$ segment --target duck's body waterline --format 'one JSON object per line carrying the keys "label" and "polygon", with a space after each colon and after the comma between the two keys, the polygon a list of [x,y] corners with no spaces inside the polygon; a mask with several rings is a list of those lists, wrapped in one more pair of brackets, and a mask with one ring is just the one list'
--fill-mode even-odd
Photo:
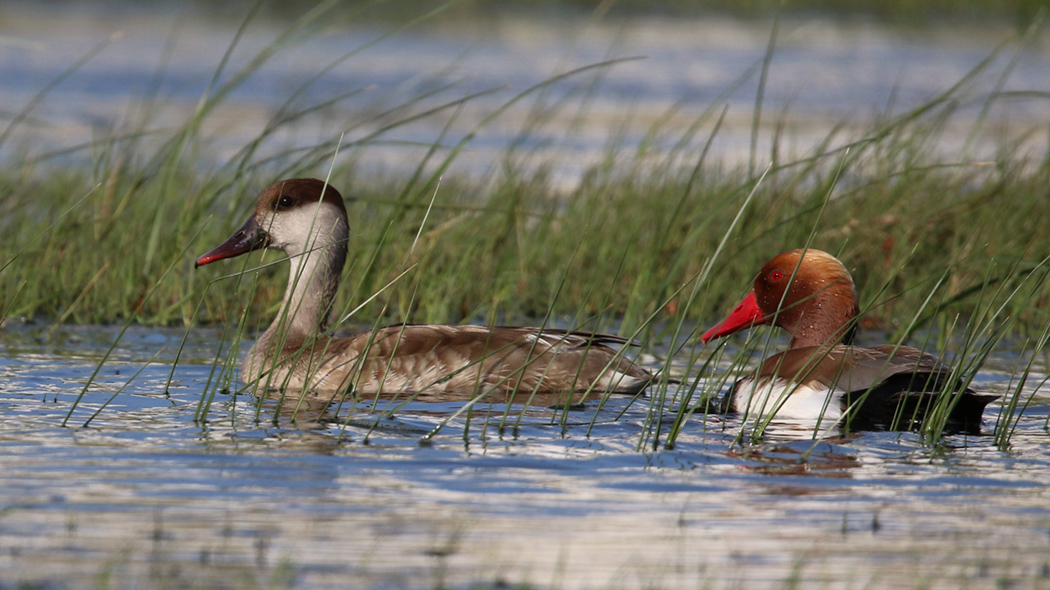
{"label": "duck's body waterline", "polygon": [[198,258],[198,266],[265,247],[284,251],[293,261],[284,299],[276,319],[248,351],[240,377],[247,383],[257,382],[275,389],[376,393],[429,391],[474,394],[489,390],[545,393],[587,391],[637,393],[653,378],[607,344],[624,344],[624,340],[614,336],[538,328],[431,325],[393,326],[353,336],[334,338],[324,335],[346,257],[346,245],[349,233],[345,207],[338,192],[317,179],[292,179],[276,183],[263,191],[249,220],[228,241]]}

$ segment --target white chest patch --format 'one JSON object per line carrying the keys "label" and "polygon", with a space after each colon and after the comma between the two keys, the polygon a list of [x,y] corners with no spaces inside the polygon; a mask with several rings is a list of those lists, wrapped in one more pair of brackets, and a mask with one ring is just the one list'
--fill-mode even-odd
{"label": "white chest patch", "polygon": [[841,404],[842,390],[813,387],[791,383],[781,379],[756,383],[753,379],[747,378],[739,381],[732,403],[732,409],[748,417],[764,417],[774,415],[779,418],[809,420],[839,420],[843,413]]}

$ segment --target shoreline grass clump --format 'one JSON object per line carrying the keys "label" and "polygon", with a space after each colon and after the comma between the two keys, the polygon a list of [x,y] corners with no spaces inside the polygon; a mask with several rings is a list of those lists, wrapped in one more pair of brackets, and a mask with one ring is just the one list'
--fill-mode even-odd
{"label": "shoreline grass clump", "polygon": [[[398,187],[396,181],[373,187],[349,170],[335,171],[332,182],[352,187],[350,257],[342,294],[360,302],[385,285],[409,258],[418,262],[413,290],[394,285],[387,296],[358,312],[370,318],[383,306],[392,322],[414,316],[417,321],[503,320],[540,317],[549,311],[558,317],[623,319],[628,330],[650,312],[665,320],[675,317],[677,298],[659,306],[707,261],[746,194],[744,180],[711,182],[683,198],[685,180],[594,177],[568,195],[559,194],[541,178],[500,178],[485,197],[485,187],[462,179],[444,179],[413,255],[407,255],[428,207],[389,199]],[[201,289],[204,277],[192,271],[192,255],[176,266],[177,281],[159,286],[157,296],[143,300],[171,256],[195,242],[209,244],[230,231],[241,211],[220,200],[220,193],[187,177],[158,190],[148,185],[116,189],[103,186],[70,210],[88,192],[89,180],[75,172],[36,180],[8,180],[2,258],[9,262],[0,277],[8,318],[63,319],[70,323],[115,323],[130,317],[143,324],[178,325],[229,321],[245,298],[238,290],[208,291],[202,312],[194,317],[192,293]],[[923,289],[943,277],[949,292],[936,312],[973,313],[981,286],[1019,280],[1039,264],[1034,254],[1050,251],[1050,222],[1043,202],[1050,174],[1045,166],[1016,177],[994,172],[974,189],[974,170],[965,175],[929,173],[906,188],[878,178],[828,202],[812,243],[842,256],[862,285],[861,300],[871,301],[876,283],[887,297],[863,319],[863,327],[892,331],[900,324],[901,312],[924,300]],[[704,287],[705,307],[685,310],[691,321],[707,321],[742,291],[756,262],[764,253],[803,243],[819,205],[808,188],[761,188],[712,270],[717,279]],[[1029,300],[1010,307],[1019,331],[1040,329],[1049,293],[1037,292]],[[274,308],[282,293],[280,272],[263,271],[252,315]],[[553,303],[549,297],[562,273],[570,275]],[[923,317],[919,327],[929,326],[935,317]]]}
{"label": "shoreline grass clump", "polygon": [[[260,164],[252,156],[277,131],[318,106],[282,109],[258,138],[218,167],[202,170],[197,159],[209,151],[200,131],[208,116],[256,68],[323,19],[320,11],[305,18],[238,72],[216,72],[216,81],[196,113],[151,152],[139,138],[154,131],[145,126],[99,142],[96,167],[71,168],[31,157],[0,167],[0,186],[4,191],[0,260],[19,260],[0,273],[0,289],[10,317],[58,319],[73,323],[137,322],[166,325],[224,322],[235,317],[244,293],[227,289],[208,292],[199,315],[193,309],[203,278],[188,258],[173,269],[178,281],[154,285],[173,254],[219,240],[243,217],[245,198],[278,177],[331,174],[331,182],[352,196],[349,268],[340,293],[359,303],[384,286],[409,257],[419,263],[410,289],[396,285],[359,313],[370,319],[382,308],[392,321],[509,320],[542,317],[621,320],[628,332],[650,314],[664,320],[675,317],[680,301],[672,297],[664,310],[656,308],[707,264],[724,236],[728,238],[710,273],[719,278],[704,285],[703,301],[684,310],[691,321],[709,321],[746,286],[748,274],[766,253],[796,246],[812,236],[812,245],[843,257],[863,285],[879,284],[884,276],[894,277],[883,289],[890,297],[865,319],[865,326],[892,330],[904,311],[923,301],[922,287],[946,270],[952,311],[972,314],[974,289],[990,281],[1008,281],[1050,249],[1050,218],[1044,204],[1050,161],[1025,154],[1023,144],[1003,143],[993,159],[948,161],[929,151],[968,97],[970,82],[990,67],[991,58],[927,104],[851,133],[836,128],[813,153],[787,160],[774,145],[770,173],[756,190],[754,172],[724,166],[708,151],[725,118],[717,104],[686,130],[653,127],[645,144],[630,152],[613,145],[606,161],[585,171],[578,186],[566,191],[542,168],[518,166],[513,155],[488,177],[458,176],[447,171],[469,136],[454,146],[435,145],[425,158],[434,165],[407,178],[373,178],[356,174],[352,159],[328,160],[341,140],[344,153],[357,153],[384,139],[381,133],[342,139]],[[264,271],[250,316],[265,315],[282,293],[280,272]],[[1018,329],[1041,325],[1047,293],[1038,293],[1033,306],[1017,305]],[[512,103],[591,68],[582,68],[523,92]],[[452,118],[464,102],[452,101],[426,115]],[[408,105],[395,106],[409,115],[384,126],[389,131],[421,115]],[[733,235],[723,235],[739,212],[740,219]],[[754,188],[753,204],[742,212],[739,208]],[[550,300],[562,275],[569,277]],[[486,120],[496,120],[507,104]]]}

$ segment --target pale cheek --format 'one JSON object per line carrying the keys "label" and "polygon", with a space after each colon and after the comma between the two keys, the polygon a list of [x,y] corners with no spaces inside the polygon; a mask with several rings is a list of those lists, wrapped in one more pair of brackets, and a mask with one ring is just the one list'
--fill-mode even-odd
{"label": "pale cheek", "polygon": [[327,210],[323,208],[319,210],[314,206],[307,206],[280,213],[259,223],[270,235],[272,239],[271,247],[287,251],[305,248],[313,239],[330,233],[335,224]]}

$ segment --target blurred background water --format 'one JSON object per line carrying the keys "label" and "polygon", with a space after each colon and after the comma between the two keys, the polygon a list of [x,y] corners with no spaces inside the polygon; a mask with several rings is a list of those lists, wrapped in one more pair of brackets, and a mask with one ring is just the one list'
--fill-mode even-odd
{"label": "blurred background water", "polygon": [[[650,149],[655,162],[666,155],[675,133],[691,126],[704,111],[729,108],[711,147],[712,159],[730,168],[750,163],[753,125],[763,61],[772,37],[775,43],[763,86],[756,153],[766,160],[775,140],[784,156],[806,156],[839,125],[859,130],[878,118],[901,114],[951,89],[1016,32],[1005,26],[965,24],[902,28],[862,19],[839,21],[819,16],[743,21],[720,15],[688,18],[637,15],[595,20],[563,14],[490,11],[481,19],[447,19],[397,32],[396,24],[349,18],[284,38],[292,20],[256,19],[236,38],[237,17],[209,18],[192,11],[92,10],[93,4],[59,4],[51,10],[33,10],[29,4],[0,7],[0,102],[10,118],[25,112],[27,121],[4,146],[11,153],[89,160],[96,149],[69,150],[133,132],[176,128],[191,116],[200,101],[261,56],[267,56],[205,121],[202,130],[211,148],[201,162],[222,163],[250,141],[281,111],[319,107],[264,142],[257,159],[320,143],[371,139],[366,148],[345,150],[369,174],[410,172],[434,142],[447,146],[477,132],[449,173],[479,176],[499,166],[508,154],[531,166],[542,166],[567,187],[575,185],[582,171],[614,153]],[[1050,116],[1050,62],[1044,37],[1037,34],[1025,47],[1002,52],[955,96],[959,111],[932,149],[957,157],[979,116],[986,117],[973,160],[1045,124]],[[502,109],[513,97],[556,75],[617,58],[625,60],[570,76]],[[1045,151],[1046,131],[1028,137],[1026,150]],[[485,93],[456,108],[424,113],[475,93]],[[384,131],[386,124],[419,114],[419,120]],[[831,146],[857,138],[837,137]],[[990,95],[999,96],[983,111]]]}

